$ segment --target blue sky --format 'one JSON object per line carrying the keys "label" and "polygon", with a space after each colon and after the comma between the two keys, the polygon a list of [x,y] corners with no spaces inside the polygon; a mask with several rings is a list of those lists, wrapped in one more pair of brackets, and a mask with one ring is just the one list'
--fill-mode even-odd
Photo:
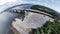
{"label": "blue sky", "polygon": [[48,7],[57,11],[60,12],[60,0],[0,0],[0,5],[10,4],[14,5],[11,3],[18,4],[22,4],[26,3],[35,4],[42,5]]}

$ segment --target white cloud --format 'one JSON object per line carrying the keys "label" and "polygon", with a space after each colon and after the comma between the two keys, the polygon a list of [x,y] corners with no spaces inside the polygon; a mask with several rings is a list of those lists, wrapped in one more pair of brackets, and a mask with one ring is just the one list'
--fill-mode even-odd
{"label": "white cloud", "polygon": [[[13,5],[16,4],[14,5],[21,4],[27,4],[25,3],[32,4],[36,4],[46,6],[55,10],[59,12],[60,12],[59,8],[60,4],[59,5],[60,2],[57,0],[53,1],[55,0],[41,0],[33,1],[35,0],[31,1],[33,0],[26,1],[28,0],[0,0],[0,5],[7,4],[11,5],[12,3]],[[8,4],[8,2],[9,2],[9,3]],[[53,6],[53,7],[52,8],[52,6]]]}
{"label": "white cloud", "polygon": [[17,0],[0,0],[0,5],[2,5],[8,2],[15,2]]}

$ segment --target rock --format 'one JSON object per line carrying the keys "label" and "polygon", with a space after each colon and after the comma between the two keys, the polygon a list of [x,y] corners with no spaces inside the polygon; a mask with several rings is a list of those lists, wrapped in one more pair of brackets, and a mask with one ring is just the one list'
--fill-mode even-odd
{"label": "rock", "polygon": [[29,13],[24,19],[22,22],[21,20],[17,18],[15,19],[16,21],[12,23],[14,24],[12,24],[14,28],[22,34],[28,34],[29,32],[30,30],[31,32],[31,28],[35,29],[39,27],[42,27],[45,23],[47,20],[51,19],[53,19],[49,17],[41,14],[33,13]]}

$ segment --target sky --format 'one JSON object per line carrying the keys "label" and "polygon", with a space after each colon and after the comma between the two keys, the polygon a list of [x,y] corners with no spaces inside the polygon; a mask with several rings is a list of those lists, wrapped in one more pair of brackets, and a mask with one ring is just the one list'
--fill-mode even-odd
{"label": "sky", "polygon": [[56,11],[60,12],[60,0],[0,0],[0,5],[6,5],[4,4],[8,5],[11,4],[9,5],[13,4],[11,5],[18,4],[24,4],[25,3],[36,4],[45,6],[55,10]]}
{"label": "sky", "polygon": [[15,2],[17,0],[0,0],[0,5],[2,5],[8,2]]}

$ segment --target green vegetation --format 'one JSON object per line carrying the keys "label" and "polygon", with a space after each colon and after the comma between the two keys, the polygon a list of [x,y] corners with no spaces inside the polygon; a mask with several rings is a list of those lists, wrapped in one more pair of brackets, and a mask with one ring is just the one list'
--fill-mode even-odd
{"label": "green vegetation", "polygon": [[30,8],[36,10],[37,10],[50,14],[54,16],[53,18],[59,19],[60,21],[60,13],[58,13],[58,12],[47,7],[41,6],[42,5],[38,6],[40,5],[34,5]]}
{"label": "green vegetation", "polygon": [[[43,25],[43,27],[35,29],[32,29],[32,34],[60,34],[60,22],[55,20],[54,22],[48,21]],[[30,32],[30,34],[31,34],[31,33]]]}

